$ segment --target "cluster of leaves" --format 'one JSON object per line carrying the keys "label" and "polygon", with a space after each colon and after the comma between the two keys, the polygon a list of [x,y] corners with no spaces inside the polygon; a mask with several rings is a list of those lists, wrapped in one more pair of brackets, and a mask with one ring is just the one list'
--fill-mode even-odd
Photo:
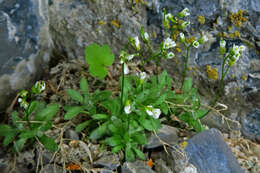
{"label": "cluster of leaves", "polygon": [[187,78],[184,83],[183,89],[183,93],[175,94],[170,100],[168,103],[171,110],[174,115],[178,116],[181,120],[189,125],[194,128],[196,132],[200,132],[206,129],[204,127],[201,123],[200,120],[207,112],[207,110],[201,108],[200,96],[197,93],[197,88],[193,88],[192,85],[192,80],[191,78]]}
{"label": "cluster of leaves", "polygon": [[56,151],[58,148],[58,146],[53,139],[44,134],[48,130],[52,128],[52,119],[59,109],[59,104],[54,104],[46,105],[45,103],[36,101],[32,101],[28,107],[28,108],[24,110],[21,117],[18,112],[14,111],[11,115],[12,124],[8,125],[4,124],[0,125],[0,136],[4,136],[3,146],[6,146],[13,142],[14,151],[18,152],[21,151],[27,141],[33,142],[36,140],[40,141],[40,143],[44,145],[47,150]]}

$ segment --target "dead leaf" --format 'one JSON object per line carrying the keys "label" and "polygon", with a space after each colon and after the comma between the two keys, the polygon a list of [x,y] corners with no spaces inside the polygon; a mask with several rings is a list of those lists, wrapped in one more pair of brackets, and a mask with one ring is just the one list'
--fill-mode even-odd
{"label": "dead leaf", "polygon": [[75,170],[81,170],[81,169],[80,165],[72,163],[71,163],[67,165],[66,168],[68,170],[72,170],[70,171]]}
{"label": "dead leaf", "polygon": [[145,164],[151,168],[153,168],[154,164],[153,160],[150,158],[149,161],[145,162],[147,163]]}

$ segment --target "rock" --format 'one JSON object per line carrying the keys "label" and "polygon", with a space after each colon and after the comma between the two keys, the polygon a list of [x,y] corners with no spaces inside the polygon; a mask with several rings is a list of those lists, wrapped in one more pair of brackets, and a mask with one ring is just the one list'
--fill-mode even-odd
{"label": "rock", "polygon": [[35,156],[34,152],[31,150],[27,151],[24,152],[20,153],[19,153],[16,159],[16,166],[14,171],[18,173],[28,173],[33,172],[36,168],[36,164],[35,159],[34,161]]}
{"label": "rock", "polygon": [[132,162],[125,162],[121,168],[121,172],[124,173],[155,173],[152,169],[145,164],[145,162],[137,160],[138,161]]}
{"label": "rock", "polygon": [[243,135],[253,140],[257,140],[256,141],[260,139],[260,109],[255,109],[247,115],[242,117],[242,121],[241,119],[242,125],[241,123],[242,128],[241,131]]}
{"label": "rock", "polygon": [[0,108],[1,112],[5,110],[7,106],[15,96],[16,92],[31,85],[40,77],[50,58],[51,48],[51,40],[48,31],[48,22],[46,6],[47,6],[47,1],[35,0],[2,0],[0,7],[0,38],[1,42],[0,49]]}
{"label": "rock", "polygon": [[166,161],[164,161],[161,159],[157,160],[155,160],[155,171],[159,173],[173,173],[173,172],[170,167],[167,166],[165,162]]}
{"label": "rock", "polygon": [[115,154],[111,154],[113,155],[106,155],[101,157],[101,158],[94,162],[94,165],[98,167],[102,166],[103,167],[109,170],[115,170],[120,166],[120,162],[119,157]]}
{"label": "rock", "polygon": [[63,173],[64,172],[62,167],[59,166],[55,164],[48,164],[44,166],[40,172],[43,173]]}
{"label": "rock", "polygon": [[79,136],[78,136],[77,132],[73,131],[75,130],[69,129],[67,131],[66,129],[65,136],[66,138],[75,140],[79,140]]}
{"label": "rock", "polygon": [[177,128],[166,125],[162,125],[162,128],[159,129],[157,133],[158,136],[158,137],[156,136],[153,134],[151,134],[148,138],[147,145],[146,143],[145,148],[150,149],[159,147],[163,146],[159,139],[157,138],[159,137],[163,142],[168,143],[166,144],[172,145],[178,143],[178,130]]}
{"label": "rock", "polygon": [[68,58],[84,58],[84,52],[85,46],[92,43],[105,44],[109,45],[113,53],[119,56],[120,50],[124,47],[128,40],[128,37],[133,37],[139,34],[142,25],[146,26],[145,6],[136,6],[138,12],[136,14],[131,8],[131,3],[118,0],[102,1],[78,1],[74,0],[70,1],[64,0],[53,0],[53,3],[49,7],[50,29],[53,40],[57,50],[65,53]]}
{"label": "rock", "polygon": [[196,135],[189,140],[188,139],[188,144],[185,149],[187,155],[189,159],[189,163],[193,164],[196,168],[197,168],[198,172],[205,173],[209,172],[214,173],[224,172],[237,173],[244,173],[235,157],[227,145],[224,141],[219,131],[215,129],[211,129],[200,133]]}

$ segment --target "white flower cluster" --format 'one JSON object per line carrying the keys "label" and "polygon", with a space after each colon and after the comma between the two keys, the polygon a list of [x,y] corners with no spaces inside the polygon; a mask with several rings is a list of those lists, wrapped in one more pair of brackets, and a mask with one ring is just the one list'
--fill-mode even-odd
{"label": "white flower cluster", "polygon": [[153,106],[146,106],[146,113],[150,116],[151,116],[156,119],[158,119],[161,113],[161,110],[157,108],[153,108]]}
{"label": "white flower cluster", "polygon": [[[229,51],[226,56],[227,57],[229,57],[229,65],[231,66],[235,64],[235,61],[236,63],[239,59],[243,51],[245,51],[246,47],[244,45],[240,45],[240,46],[234,44],[229,50]],[[221,40],[220,43],[220,50],[221,54],[223,54],[224,56],[226,49],[226,42],[225,40]]]}
{"label": "white flower cluster", "polygon": [[124,74],[128,74],[129,73],[129,69],[126,63],[128,61],[132,60],[134,58],[135,54],[128,54],[124,51],[121,51],[119,58],[120,56],[120,63],[124,65]]}
{"label": "white flower cluster", "polygon": [[45,90],[46,86],[45,82],[43,81],[37,81],[34,86],[35,88],[39,93]]}
{"label": "white flower cluster", "polygon": [[25,109],[27,109],[29,105],[29,103],[25,100],[27,99],[19,98],[18,97],[18,101],[20,105],[20,107],[21,107]]}

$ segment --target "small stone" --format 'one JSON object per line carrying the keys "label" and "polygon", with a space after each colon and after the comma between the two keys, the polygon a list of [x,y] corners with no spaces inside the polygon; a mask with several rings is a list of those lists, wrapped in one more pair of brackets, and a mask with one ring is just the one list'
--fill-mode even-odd
{"label": "small stone", "polygon": [[53,164],[47,164],[49,165],[45,165],[40,172],[43,173],[63,173],[63,168],[57,165]]}
{"label": "small stone", "polygon": [[113,155],[106,155],[101,157],[101,158],[94,162],[94,165],[97,166],[101,166],[110,170],[116,170],[120,165],[120,161],[117,155],[115,154],[111,154]]}
{"label": "small stone", "polygon": [[173,172],[170,167],[167,166],[165,162],[166,161],[164,161],[161,159],[157,160],[155,160],[155,171],[161,173],[173,173]]}
{"label": "small stone", "polygon": [[75,130],[69,129],[65,132],[65,137],[69,139],[78,140],[79,140],[79,136],[78,136],[77,132],[73,131]]}
{"label": "small stone", "polygon": [[154,148],[160,147],[163,146],[159,139],[157,138],[159,137],[163,142],[168,143],[166,144],[172,145],[178,143],[178,129],[167,125],[162,125],[162,128],[159,129],[157,133],[158,136],[158,137],[156,136],[154,134],[150,134],[152,135],[148,137],[148,141],[146,145],[145,144],[145,148],[149,149]]}
{"label": "small stone", "polygon": [[121,170],[122,173],[155,173],[152,169],[145,164],[145,162],[141,161],[137,160],[139,161],[131,162],[125,162],[122,167]]}

